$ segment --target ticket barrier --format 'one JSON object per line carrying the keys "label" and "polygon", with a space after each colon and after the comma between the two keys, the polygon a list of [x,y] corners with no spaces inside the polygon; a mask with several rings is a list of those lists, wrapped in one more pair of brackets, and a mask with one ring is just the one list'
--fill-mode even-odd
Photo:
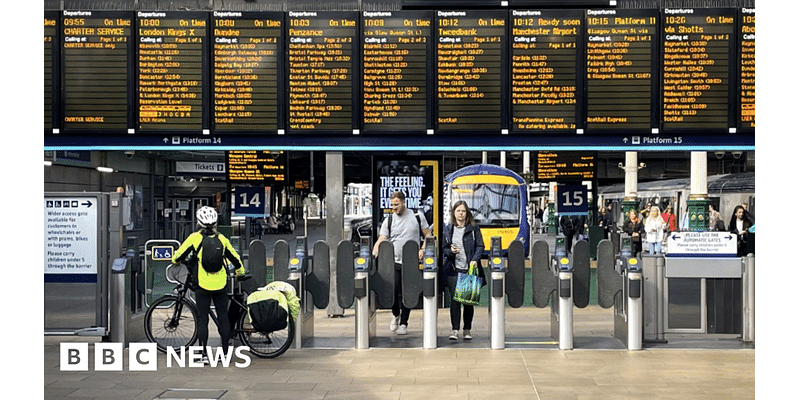
{"label": "ticket barrier", "polygon": [[292,348],[302,348],[303,342],[314,336],[314,307],[323,309],[328,306],[330,286],[329,248],[326,242],[320,240],[314,244],[314,256],[309,258],[306,237],[297,237],[296,242],[294,256],[290,257],[288,241],[280,240],[274,246],[274,280],[287,282],[294,287],[300,300],[300,313],[295,323],[295,338]]}
{"label": "ticket barrier", "polygon": [[436,238],[432,236],[425,237],[424,253],[422,263],[423,281],[423,349],[434,349],[437,347],[438,317],[438,264]]}
{"label": "ticket barrier", "polygon": [[614,307],[614,337],[622,341],[626,346],[628,350],[641,350],[643,338],[643,316],[642,299],[643,283],[642,260],[632,255],[632,241],[628,235],[620,237],[621,247],[618,257],[614,257],[614,244],[609,240],[604,240],[599,243],[598,248],[597,274],[598,280],[598,303],[603,308]]}
{"label": "ticket barrier", "polygon": [[391,308],[394,302],[395,280],[394,252],[392,242],[383,242],[379,245],[377,261],[372,258],[370,238],[361,238],[357,254],[351,241],[345,239],[339,243],[337,250],[337,303],[344,309],[352,307],[354,303],[356,308],[355,319],[355,349],[368,349],[377,331],[376,308]]}
{"label": "ticket barrier", "polygon": [[[573,305],[583,309],[588,305],[590,272],[589,261],[589,243],[585,241],[575,242],[571,256],[566,252],[565,237],[556,237],[556,244],[554,253],[550,256],[548,245],[545,241],[540,240],[534,243],[532,255],[532,272],[533,304],[539,308],[543,308],[551,304],[551,336],[558,341],[559,350],[573,350]],[[551,302],[550,298],[552,293],[556,293],[556,297]]]}
{"label": "ticket barrier", "polygon": [[488,268],[489,272],[489,321],[490,343],[491,349],[505,349],[505,312],[506,298],[510,307],[517,308],[522,306],[524,295],[524,244],[518,240],[511,241],[505,258],[503,255],[501,238],[496,236],[491,238],[490,243]]}
{"label": "ticket barrier", "polygon": [[141,340],[145,338],[143,321],[144,313],[134,313],[132,309],[133,293],[136,289],[134,286],[131,271],[138,256],[132,249],[128,249],[123,257],[117,258],[112,261],[109,290],[109,323],[108,336],[110,341],[120,343],[126,348],[129,343]]}

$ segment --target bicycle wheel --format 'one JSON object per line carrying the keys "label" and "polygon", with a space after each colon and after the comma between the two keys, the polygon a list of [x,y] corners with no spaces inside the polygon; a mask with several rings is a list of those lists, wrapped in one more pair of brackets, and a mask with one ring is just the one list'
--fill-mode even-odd
{"label": "bicycle wheel", "polygon": [[166,353],[166,347],[187,347],[195,343],[197,339],[197,310],[189,300],[172,295],[167,295],[162,297],[150,306],[145,315],[145,332],[149,341],[156,343],[159,350]]}
{"label": "bicycle wheel", "polygon": [[281,330],[266,333],[255,330],[250,323],[248,313],[244,311],[239,319],[237,330],[241,341],[249,347],[251,353],[262,358],[275,358],[286,352],[293,342],[295,334],[295,326],[293,318],[289,314],[287,327]]}

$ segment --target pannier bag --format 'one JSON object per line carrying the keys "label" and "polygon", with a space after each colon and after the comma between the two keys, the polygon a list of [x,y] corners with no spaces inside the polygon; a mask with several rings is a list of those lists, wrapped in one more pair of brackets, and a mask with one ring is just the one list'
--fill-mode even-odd
{"label": "pannier bag", "polygon": [[247,298],[248,312],[251,323],[256,330],[263,332],[271,332],[281,330],[287,327],[288,319],[288,315],[291,314],[292,320],[296,320],[300,309],[299,299],[295,293],[294,287],[287,283],[279,281],[276,281],[250,294]]}

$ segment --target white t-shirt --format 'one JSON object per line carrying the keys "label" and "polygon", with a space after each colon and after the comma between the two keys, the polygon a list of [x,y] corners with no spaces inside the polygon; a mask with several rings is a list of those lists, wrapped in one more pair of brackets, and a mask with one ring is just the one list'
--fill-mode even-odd
{"label": "white t-shirt", "polygon": [[389,219],[388,216],[383,220],[379,234],[386,236],[393,245],[394,249],[394,258],[396,263],[402,263],[402,249],[406,242],[413,241],[420,243],[421,239],[420,234],[420,224],[423,231],[429,229],[429,225],[424,215],[419,214],[419,224],[413,211],[406,209],[402,215],[392,215],[392,226],[390,235],[388,224]]}
{"label": "white t-shirt", "polygon": [[455,257],[455,266],[457,270],[467,270],[468,268],[465,251],[463,243],[463,239],[464,233],[466,227],[455,227],[454,225],[453,229],[452,244],[457,250]]}

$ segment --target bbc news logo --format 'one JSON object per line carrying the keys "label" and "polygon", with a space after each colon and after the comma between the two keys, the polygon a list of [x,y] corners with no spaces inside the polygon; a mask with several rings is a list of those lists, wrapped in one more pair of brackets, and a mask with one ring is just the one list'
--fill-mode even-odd
{"label": "bbc news logo", "polygon": [[[95,343],[93,347],[94,371],[123,371],[124,357],[124,347],[122,343]],[[128,349],[128,371],[158,371],[158,349],[155,343],[130,343]],[[90,358],[89,343],[60,343],[60,371],[88,371]],[[210,367],[228,367],[232,365],[238,368],[247,368],[250,364],[252,359],[245,353],[250,350],[246,345],[236,347],[229,347],[227,353],[222,351],[221,347],[206,347]],[[201,346],[189,346],[188,349],[181,347],[177,349],[170,347],[166,347],[166,368],[204,367],[202,360],[203,355]]]}

